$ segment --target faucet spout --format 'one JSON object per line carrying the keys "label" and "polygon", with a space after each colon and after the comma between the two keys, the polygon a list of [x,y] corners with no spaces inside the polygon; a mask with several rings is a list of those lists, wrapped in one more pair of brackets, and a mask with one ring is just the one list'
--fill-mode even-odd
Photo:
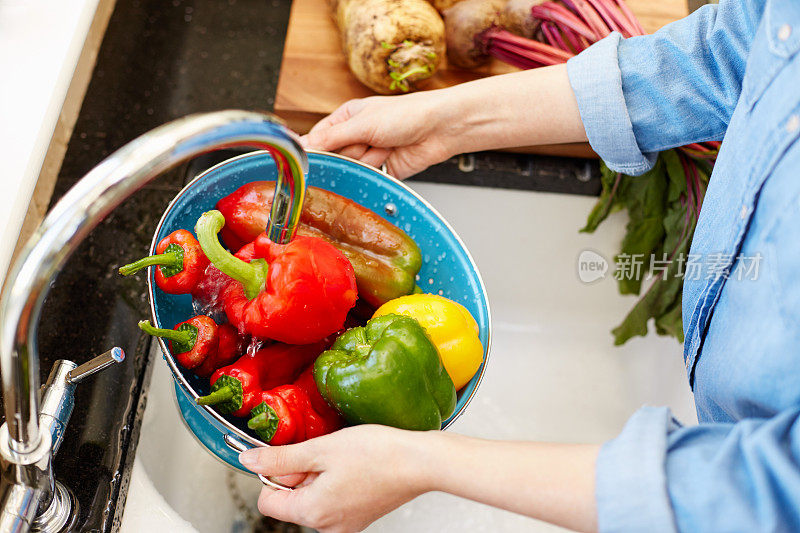
{"label": "faucet spout", "polygon": [[[99,222],[128,197],[164,171],[197,155],[217,149],[244,146],[268,150],[276,161],[279,170],[267,234],[274,242],[286,242],[293,236],[302,210],[308,161],[297,137],[272,116],[260,113],[230,110],[189,116],[164,125],[136,139],[109,156],[85,176],[56,204],[24,248],[19,258],[10,269],[0,301],[0,365],[6,422],[0,430],[0,459],[4,473],[13,476],[12,483],[0,486],[1,516],[11,517],[19,515],[9,502],[26,502],[26,509],[51,497],[53,484],[51,468],[33,468],[40,450],[47,445],[46,463],[52,456],[51,440],[39,423],[39,358],[36,338],[40,312],[52,279],[79,244]],[[22,524],[11,531],[26,531],[30,526],[28,520],[12,522]],[[0,520],[0,531],[5,531],[12,521]],[[5,490],[4,486],[23,488]]]}

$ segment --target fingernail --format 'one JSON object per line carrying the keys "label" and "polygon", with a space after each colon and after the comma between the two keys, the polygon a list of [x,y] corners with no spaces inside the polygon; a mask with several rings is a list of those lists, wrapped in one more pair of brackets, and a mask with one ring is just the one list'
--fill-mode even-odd
{"label": "fingernail", "polygon": [[248,468],[251,466],[254,466],[258,464],[258,459],[259,453],[258,449],[251,449],[240,453],[239,458],[239,462],[244,466]]}

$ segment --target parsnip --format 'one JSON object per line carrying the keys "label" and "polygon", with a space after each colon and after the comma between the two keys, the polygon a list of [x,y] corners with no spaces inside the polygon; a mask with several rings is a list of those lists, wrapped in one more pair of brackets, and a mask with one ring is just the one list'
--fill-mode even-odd
{"label": "parsnip", "polygon": [[332,10],[341,34],[344,52],[350,69],[359,81],[378,93],[387,94],[415,90],[417,83],[433,75],[445,53],[444,24],[436,10],[425,0],[331,0]]}
{"label": "parsnip", "polygon": [[439,12],[443,12],[447,9],[451,7],[455,4],[461,0],[428,0]]}

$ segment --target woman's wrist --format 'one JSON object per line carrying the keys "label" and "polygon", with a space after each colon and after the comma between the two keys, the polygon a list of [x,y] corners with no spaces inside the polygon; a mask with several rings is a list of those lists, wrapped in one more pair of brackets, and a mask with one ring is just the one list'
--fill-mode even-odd
{"label": "woman's wrist", "polygon": [[422,94],[436,94],[435,103],[436,109],[431,111],[437,125],[435,131],[451,154],[534,145],[579,142],[586,142],[586,135],[564,64],[550,67],[490,77],[440,90]]}
{"label": "woman's wrist", "polygon": [[467,95],[453,87],[417,93],[410,95],[418,99],[415,103],[423,112],[426,135],[428,139],[436,139],[446,150],[448,158],[464,152],[465,135],[470,131],[469,126],[470,116],[473,112],[469,108]]}
{"label": "woman's wrist", "polygon": [[416,496],[427,492],[443,490],[442,478],[446,473],[452,459],[448,457],[448,449],[450,445],[450,435],[438,430],[432,431],[403,431],[404,437],[401,441],[402,459],[402,471],[407,479],[408,486],[412,486]]}
{"label": "woman's wrist", "polygon": [[596,528],[596,514],[594,492],[594,467],[599,447],[595,445],[561,444],[526,442],[492,441],[438,431],[417,433],[411,431],[405,448],[405,471],[413,481],[414,496],[431,491],[441,491],[578,530],[592,530]]}

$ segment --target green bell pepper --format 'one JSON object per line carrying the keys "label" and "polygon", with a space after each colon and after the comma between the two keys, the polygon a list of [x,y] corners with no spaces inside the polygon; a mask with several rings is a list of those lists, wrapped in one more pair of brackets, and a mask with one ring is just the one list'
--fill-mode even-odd
{"label": "green bell pepper", "polygon": [[453,382],[445,370],[438,352],[418,322],[410,317],[390,314],[371,319],[364,327],[352,328],[337,338],[332,347],[317,358],[314,365],[314,377],[320,392],[351,424],[374,423],[414,430],[427,430],[440,429],[442,422],[453,413],[456,403],[456,393]]}

